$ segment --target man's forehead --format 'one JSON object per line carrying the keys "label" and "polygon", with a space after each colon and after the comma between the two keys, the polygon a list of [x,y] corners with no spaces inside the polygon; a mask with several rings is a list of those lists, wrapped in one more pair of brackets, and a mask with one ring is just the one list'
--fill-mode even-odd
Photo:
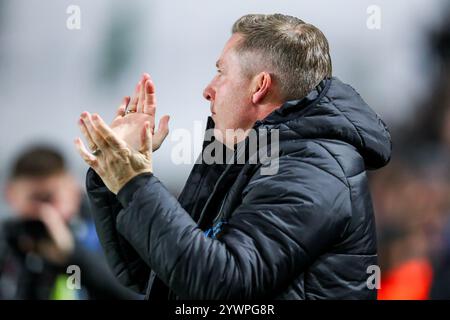
{"label": "man's forehead", "polygon": [[238,33],[234,33],[225,44],[224,48],[220,57],[216,62],[216,66],[219,66],[223,65],[226,61],[228,57],[243,38],[243,36],[242,35]]}
{"label": "man's forehead", "polygon": [[229,39],[226,43],[225,46],[225,50],[228,49],[228,50],[233,48],[239,43],[243,40],[243,38],[242,34],[238,33],[234,33]]}

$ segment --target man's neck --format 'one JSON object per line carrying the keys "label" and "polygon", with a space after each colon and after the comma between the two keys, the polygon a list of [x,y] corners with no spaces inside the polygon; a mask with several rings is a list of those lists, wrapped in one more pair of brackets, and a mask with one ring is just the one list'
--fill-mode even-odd
{"label": "man's neck", "polygon": [[259,110],[260,110],[258,113],[257,120],[263,120],[268,116],[274,111],[277,109],[278,109],[284,104],[281,102],[271,102],[273,103],[268,103],[265,105],[260,107]]}

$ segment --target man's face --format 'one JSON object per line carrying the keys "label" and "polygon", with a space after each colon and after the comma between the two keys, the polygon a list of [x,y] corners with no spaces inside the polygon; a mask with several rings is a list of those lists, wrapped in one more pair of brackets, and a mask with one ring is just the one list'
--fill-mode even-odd
{"label": "man's face", "polygon": [[241,67],[240,57],[235,51],[236,46],[243,37],[238,34],[233,34],[226,44],[217,63],[217,74],[205,89],[203,94],[206,99],[211,102],[211,108],[212,118],[215,123],[215,129],[220,131],[224,137],[227,129],[235,130],[240,129],[246,130],[251,128],[257,119],[252,101],[251,79],[244,74]]}
{"label": "man's face", "polygon": [[58,174],[49,177],[37,178],[28,177],[18,178],[10,182],[7,187],[6,196],[9,204],[17,215],[27,219],[38,219],[40,208],[44,203],[52,205],[62,216],[67,221],[71,219],[78,211],[80,202],[80,194],[79,189],[73,177],[67,174]]}

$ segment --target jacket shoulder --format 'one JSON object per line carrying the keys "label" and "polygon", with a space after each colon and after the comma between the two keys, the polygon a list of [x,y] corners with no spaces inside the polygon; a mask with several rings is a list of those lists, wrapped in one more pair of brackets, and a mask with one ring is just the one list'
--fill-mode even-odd
{"label": "jacket shoulder", "polygon": [[280,146],[280,168],[296,164],[301,167],[308,166],[312,166],[335,178],[348,187],[348,177],[352,177],[365,171],[364,160],[358,152],[355,147],[347,143],[338,140],[326,139],[298,139],[289,143]]}

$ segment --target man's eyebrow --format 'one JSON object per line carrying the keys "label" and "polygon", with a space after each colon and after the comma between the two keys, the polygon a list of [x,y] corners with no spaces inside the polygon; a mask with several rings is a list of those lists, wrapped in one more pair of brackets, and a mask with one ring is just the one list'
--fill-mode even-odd
{"label": "man's eyebrow", "polygon": [[216,67],[219,68],[220,68],[221,62],[220,58],[219,60],[216,61]]}

